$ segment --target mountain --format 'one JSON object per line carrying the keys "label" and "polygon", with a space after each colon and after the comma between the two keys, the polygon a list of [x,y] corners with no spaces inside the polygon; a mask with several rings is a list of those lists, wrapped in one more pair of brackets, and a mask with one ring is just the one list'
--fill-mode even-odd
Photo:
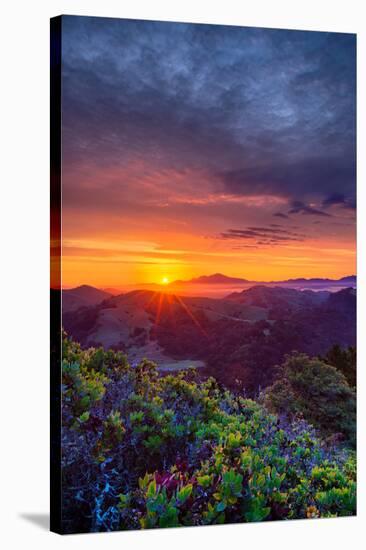
{"label": "mountain", "polygon": [[[195,331],[202,337],[202,328],[198,319],[201,319],[203,324],[216,322],[220,320],[234,320],[240,322],[253,322],[266,318],[267,312],[263,308],[242,304],[237,304],[232,301],[220,300],[208,298],[181,297],[164,293],[145,290],[138,290],[117,296],[113,296],[89,307],[84,307],[63,312],[63,322],[65,330],[85,347],[92,346],[118,349],[128,352],[133,362],[145,356],[161,363],[172,361],[172,357],[165,355],[162,347],[157,340],[157,335],[160,323],[170,325],[176,329],[178,335],[180,329],[184,329],[185,324],[193,325]],[[181,359],[189,359],[189,355]]]}
{"label": "mountain", "polygon": [[206,276],[201,276],[187,281],[179,280],[170,283],[171,286],[179,285],[184,284],[221,284],[225,285],[238,284],[242,284],[242,283],[246,284],[251,281],[241,278],[230,277],[220,273],[210,275]]}
{"label": "mountain", "polygon": [[271,310],[274,308],[286,310],[287,312],[315,306],[325,302],[329,296],[330,293],[326,291],[315,292],[308,290],[301,291],[290,288],[263,286],[254,286],[241,292],[235,292],[227,296],[226,299],[242,304],[266,308]]}
{"label": "mountain", "polygon": [[110,293],[104,291],[88,285],[82,285],[75,288],[62,290],[62,308],[64,313],[77,310],[82,307],[87,307],[94,306],[101,303],[104,300],[111,297]]}
{"label": "mountain", "polygon": [[353,284],[356,284],[357,280],[357,279],[355,275],[350,275],[352,276],[347,276],[343,277],[340,279],[338,280],[341,282]]}
{"label": "mountain", "polygon": [[[271,383],[275,374],[275,365],[281,364],[286,354],[295,350],[312,355],[325,355],[335,343],[343,347],[354,346],[356,341],[356,292],[352,287],[333,292],[304,290],[261,285],[252,287],[240,292],[234,292],[225,298],[191,297],[147,290],[137,290],[116,296],[99,295],[85,290],[81,294],[93,294],[94,304],[90,305],[63,311],[63,325],[67,333],[81,343],[83,347],[101,347],[122,350],[127,354],[131,363],[135,364],[145,357],[157,362],[162,370],[177,370],[191,366],[199,367],[199,372],[205,375],[213,375],[226,386],[235,387],[238,382],[250,393]],[[75,290],[66,292],[67,296],[76,294]]]}
{"label": "mountain", "polygon": [[168,285],[169,289],[188,294],[193,294],[198,295],[204,291],[199,289],[206,285],[204,292],[207,295],[215,296],[216,298],[223,297],[230,292],[230,288],[238,290],[242,290],[254,286],[263,286],[292,288],[299,290],[307,289],[326,290],[336,290],[348,286],[356,287],[356,275],[351,275],[337,279],[333,279],[317,277],[308,279],[304,278],[288,279],[277,281],[253,281],[238,277],[229,277],[220,273],[216,273],[212,275],[206,275],[185,281],[180,280],[174,281]]}

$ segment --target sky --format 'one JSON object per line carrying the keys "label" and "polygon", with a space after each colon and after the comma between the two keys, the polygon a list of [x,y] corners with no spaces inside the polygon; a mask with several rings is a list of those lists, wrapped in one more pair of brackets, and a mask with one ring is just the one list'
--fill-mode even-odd
{"label": "sky", "polygon": [[219,272],[252,280],[278,280],[295,277],[340,277],[355,273],[356,142],[355,133],[356,103],[356,37],[351,34],[328,33],[66,16],[62,20],[62,285],[66,287],[89,284],[103,288],[166,282]]}

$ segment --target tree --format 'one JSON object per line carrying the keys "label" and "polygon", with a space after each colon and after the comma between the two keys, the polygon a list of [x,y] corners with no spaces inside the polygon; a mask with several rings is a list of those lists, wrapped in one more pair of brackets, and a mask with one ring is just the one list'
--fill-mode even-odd
{"label": "tree", "polygon": [[266,406],[273,412],[291,417],[302,416],[325,436],[341,434],[352,446],[355,442],[356,420],[356,402],[354,389],[350,387],[344,375],[334,367],[317,358],[310,358],[304,354],[297,353],[287,357],[280,370],[279,378],[266,390],[264,398]]}
{"label": "tree", "polygon": [[334,345],[327,353],[323,360],[330,365],[334,366],[338,370],[343,373],[351,387],[356,387],[356,347],[350,347],[343,349],[338,345]]}

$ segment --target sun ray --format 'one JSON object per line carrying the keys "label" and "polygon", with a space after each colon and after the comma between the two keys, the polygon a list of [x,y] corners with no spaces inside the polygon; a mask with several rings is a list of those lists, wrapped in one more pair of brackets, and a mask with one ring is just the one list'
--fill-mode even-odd
{"label": "sun ray", "polygon": [[159,298],[155,320],[155,322],[154,324],[156,328],[159,325],[161,313],[164,298],[164,294],[162,293],[160,293]]}
{"label": "sun ray", "polygon": [[208,338],[208,334],[207,333],[196,318],[189,308],[183,301],[179,296],[175,295],[174,296],[185,311],[187,314],[192,320],[206,338]]}
{"label": "sun ray", "polygon": [[145,307],[147,309],[149,308],[152,303],[158,295],[158,293],[157,292],[153,292]]}
{"label": "sun ray", "polygon": [[168,308],[169,319],[175,331],[177,328],[177,320],[176,311],[174,308],[175,303],[176,303],[174,299],[174,295],[170,293],[166,293],[166,300]]}

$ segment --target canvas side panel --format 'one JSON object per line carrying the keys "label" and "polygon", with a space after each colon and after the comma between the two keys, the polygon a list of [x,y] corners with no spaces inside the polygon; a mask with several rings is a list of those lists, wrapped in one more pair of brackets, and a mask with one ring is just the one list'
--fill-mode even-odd
{"label": "canvas side panel", "polygon": [[61,384],[61,249],[61,29],[62,21],[61,17],[51,18],[50,25],[50,161],[50,285],[50,406],[50,497],[50,530],[56,532],[61,533]]}

